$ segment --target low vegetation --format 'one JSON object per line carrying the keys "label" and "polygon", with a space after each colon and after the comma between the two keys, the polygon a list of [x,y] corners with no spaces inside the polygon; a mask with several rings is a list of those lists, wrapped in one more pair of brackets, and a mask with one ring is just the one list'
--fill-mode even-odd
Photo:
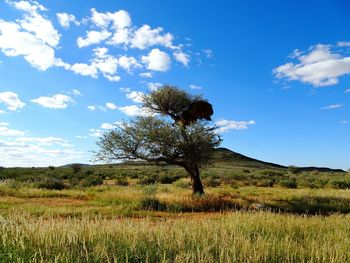
{"label": "low vegetation", "polygon": [[175,166],[151,165],[141,163],[97,166],[31,168],[0,168],[0,262],[248,262],[349,262],[350,258],[348,233],[350,229],[349,219],[350,205],[350,175],[345,173],[310,171],[295,172],[288,169],[265,169],[250,167],[234,167],[218,163],[202,170],[202,178],[207,194],[203,196],[192,196],[191,186],[185,171]]}

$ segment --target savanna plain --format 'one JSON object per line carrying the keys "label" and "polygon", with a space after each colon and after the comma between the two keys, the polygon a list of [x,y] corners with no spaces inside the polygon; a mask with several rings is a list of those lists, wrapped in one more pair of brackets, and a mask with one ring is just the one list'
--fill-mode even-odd
{"label": "savanna plain", "polygon": [[192,196],[191,187],[185,171],[177,166],[143,164],[145,163],[86,166],[75,164],[64,167],[32,168],[0,168],[0,262],[350,262],[350,175],[345,172],[311,170],[307,171],[295,167],[279,168],[261,164],[230,160],[202,168],[201,173],[206,195],[202,196]]}

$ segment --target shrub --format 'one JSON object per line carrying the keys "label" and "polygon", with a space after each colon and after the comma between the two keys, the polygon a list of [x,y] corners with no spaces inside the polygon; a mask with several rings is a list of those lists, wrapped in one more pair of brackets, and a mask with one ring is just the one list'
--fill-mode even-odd
{"label": "shrub", "polygon": [[156,180],[154,176],[146,176],[142,177],[140,180],[139,178],[138,184],[145,185],[155,184],[156,182]]}
{"label": "shrub", "polygon": [[293,174],[297,174],[301,172],[301,169],[295,166],[292,165],[288,167],[288,171],[292,173]]}
{"label": "shrub", "polygon": [[190,187],[190,185],[188,181],[186,180],[179,180],[173,183],[174,186],[179,188],[186,189]]}
{"label": "shrub", "polygon": [[260,181],[257,183],[258,188],[259,187],[273,187],[274,183],[274,180],[268,179],[264,179]]}
{"label": "shrub", "polygon": [[173,176],[165,174],[163,174],[158,177],[158,182],[164,184],[171,184],[179,179],[179,176]]}
{"label": "shrub", "polygon": [[81,181],[81,183],[83,187],[88,187],[95,186],[103,184],[103,179],[99,178],[101,177],[95,176],[89,176],[85,178]]}
{"label": "shrub", "polygon": [[140,204],[140,208],[141,210],[156,211],[164,211],[166,210],[166,206],[165,204],[160,202],[156,197],[150,196],[146,196],[145,198],[141,199]]}
{"label": "shrub", "polygon": [[80,164],[76,163],[74,164],[72,164],[71,167],[74,173],[75,174],[79,173],[81,171],[82,167]]}
{"label": "shrub", "polygon": [[38,188],[43,188],[53,190],[61,190],[66,188],[68,187],[64,184],[63,180],[58,179],[54,178],[45,178],[44,180],[36,184]]}
{"label": "shrub", "polygon": [[275,170],[266,170],[262,171],[262,174],[268,176],[272,176],[270,177],[275,176],[283,176],[284,174],[284,172],[283,171]]}
{"label": "shrub", "polygon": [[119,186],[128,186],[129,184],[128,180],[127,179],[122,177],[117,177],[119,178],[116,178],[115,184]]}
{"label": "shrub", "polygon": [[330,182],[333,187],[335,188],[342,189],[346,189],[350,188],[350,181],[348,180],[333,180]]}
{"label": "shrub", "polygon": [[282,187],[294,189],[297,188],[297,182],[294,180],[290,179],[286,179],[279,182],[279,183]]}

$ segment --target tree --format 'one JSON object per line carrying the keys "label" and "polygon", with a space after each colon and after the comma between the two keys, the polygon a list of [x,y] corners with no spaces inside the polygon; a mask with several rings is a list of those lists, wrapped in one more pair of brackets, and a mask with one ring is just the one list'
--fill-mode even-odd
{"label": "tree", "polygon": [[[184,117],[194,103],[199,101],[206,102],[199,96],[193,96],[180,89],[169,86],[163,86],[163,87],[144,96],[143,99],[143,107],[145,111],[151,113],[147,116],[140,116],[115,128],[117,129],[110,130],[103,134],[98,143],[100,149],[96,156],[97,160],[110,162],[117,160],[145,160],[151,162],[164,162],[169,164],[182,166],[187,172],[191,180],[193,194],[204,194],[203,188],[200,178],[200,167],[206,164],[210,161],[212,151],[221,143],[221,138],[215,132],[215,127],[209,126],[207,120],[211,117],[201,113],[197,116],[191,115],[191,121],[183,120]],[[211,115],[213,112],[207,109],[210,104],[205,102],[207,112]]]}

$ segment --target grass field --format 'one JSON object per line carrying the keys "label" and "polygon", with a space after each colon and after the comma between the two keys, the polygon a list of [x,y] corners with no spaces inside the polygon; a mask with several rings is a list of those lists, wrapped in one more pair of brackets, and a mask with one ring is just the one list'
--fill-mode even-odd
{"label": "grass field", "polygon": [[176,168],[156,167],[136,167],[124,166],[119,168],[107,167],[84,168],[75,173],[65,168],[6,169],[0,172],[2,179],[0,183],[0,262],[350,262],[350,190],[346,189],[349,175],[345,173],[293,173],[289,171],[238,168],[232,169],[221,166],[213,167],[202,172],[206,195],[202,197],[192,197],[188,180],[182,170]]}

